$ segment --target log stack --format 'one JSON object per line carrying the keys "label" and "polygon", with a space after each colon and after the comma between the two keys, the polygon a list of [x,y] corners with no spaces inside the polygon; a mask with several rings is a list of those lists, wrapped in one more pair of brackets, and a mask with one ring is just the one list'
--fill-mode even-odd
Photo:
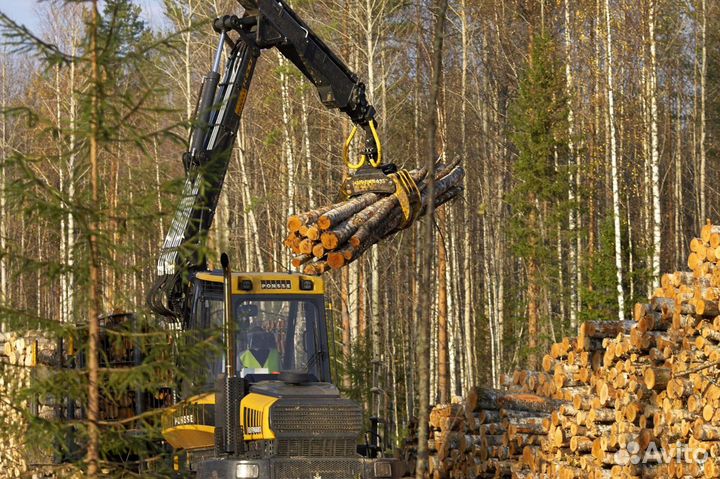
{"label": "log stack", "polygon": [[26,399],[18,404],[12,403],[30,383],[30,367],[33,360],[32,341],[13,332],[0,333],[0,397],[4,400],[0,401],[0,468],[2,477],[20,477],[28,471],[27,457],[25,453],[26,447],[24,440],[24,432],[27,427],[27,419],[21,411],[30,405]]}
{"label": "log stack", "polygon": [[[306,274],[317,275],[333,269],[340,269],[358,258],[369,248],[383,239],[393,235],[407,226],[398,198],[394,195],[386,195],[374,193],[365,193],[345,201],[291,216],[287,224],[289,234],[283,244],[293,252],[292,266]],[[464,169],[456,164],[440,165],[436,168],[433,202],[436,207],[448,202],[460,194]],[[419,216],[423,214],[430,201],[425,168],[408,172],[419,188],[421,195]]]}
{"label": "log stack", "polygon": [[634,305],[632,321],[590,321],[581,325],[577,338],[566,338],[555,344],[543,358],[541,371],[517,371],[504,381],[502,391],[479,387],[469,391],[462,404],[436,406],[431,416],[430,465],[433,478],[488,477],[613,478],[720,477],[720,242],[720,227],[708,223],[691,243],[690,271],[666,274],[648,303]]}

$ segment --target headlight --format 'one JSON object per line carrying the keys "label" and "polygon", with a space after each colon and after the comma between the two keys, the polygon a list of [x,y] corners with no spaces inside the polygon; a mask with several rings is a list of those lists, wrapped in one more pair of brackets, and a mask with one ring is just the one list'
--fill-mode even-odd
{"label": "headlight", "polygon": [[387,462],[374,462],[374,476],[378,478],[388,478],[392,477],[392,467],[391,463]]}
{"label": "headlight", "polygon": [[238,464],[236,467],[236,479],[253,479],[258,478],[259,474],[259,468],[257,464]]}

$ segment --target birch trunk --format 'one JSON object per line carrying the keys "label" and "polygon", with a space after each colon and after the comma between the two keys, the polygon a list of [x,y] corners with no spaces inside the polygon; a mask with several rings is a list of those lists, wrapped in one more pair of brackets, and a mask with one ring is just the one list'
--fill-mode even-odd
{"label": "birch trunk", "polygon": [[490,234],[488,226],[488,218],[487,214],[483,220],[483,255],[484,293],[484,298],[485,302],[484,307],[488,320],[488,326],[490,337],[490,343],[491,377],[493,388],[499,387],[499,379],[497,359],[498,353],[496,349],[497,343],[497,336],[495,316],[495,309],[493,301],[492,282],[490,274],[491,255],[490,251],[489,242]]}
{"label": "birch trunk", "polygon": [[349,272],[349,268],[344,268],[341,273],[341,309],[342,331],[343,375],[342,379],[343,383],[343,387],[347,390],[351,389],[352,384],[348,369],[351,353],[351,332],[349,306],[349,299],[348,286],[349,280],[348,276]]}
{"label": "birch trunk", "polygon": [[618,309],[618,315],[620,320],[624,319],[624,313],[625,307],[624,302],[621,243],[621,229],[620,220],[621,216],[620,207],[620,198],[616,149],[614,106],[613,79],[612,67],[613,63],[612,54],[612,40],[611,17],[609,0],[605,0],[606,46],[607,54],[606,67],[607,83],[606,87],[607,91],[610,145],[611,172],[612,178],[612,195],[614,230],[616,278]]}
{"label": "birch trunk", "polygon": [[[185,97],[186,119],[189,123],[192,119],[193,108],[192,99],[192,74],[193,66],[191,60],[191,41],[193,9],[193,4],[191,0],[188,0],[187,4],[188,8],[185,27],[186,31],[182,35],[184,46],[184,54],[183,58],[185,89]],[[187,137],[189,141],[192,128],[192,124],[187,126]]]}
{"label": "birch trunk", "polygon": [[467,383],[465,379],[467,372],[465,367],[466,361],[464,356],[466,353],[460,338],[462,338],[460,316],[458,312],[460,285],[461,279],[459,274],[460,270],[458,257],[459,247],[456,231],[456,212],[455,208],[449,208],[447,213],[450,227],[446,228],[448,232],[449,253],[448,266],[446,274],[446,280],[448,287],[448,314],[450,326],[449,341],[450,383],[450,395],[462,395]]}
{"label": "birch trunk", "polygon": [[568,228],[570,235],[568,253],[569,275],[569,311],[570,327],[573,332],[577,327],[579,268],[577,259],[579,247],[578,241],[579,235],[576,226],[578,213],[576,205],[576,192],[580,174],[578,158],[575,153],[574,142],[574,112],[572,99],[574,86],[571,66],[572,62],[572,47],[570,31],[571,26],[570,19],[570,5],[569,0],[565,0],[564,5],[565,28],[564,37],[566,58],[565,63],[566,90],[567,102],[568,144],[569,165],[571,170],[568,192],[568,200],[570,204],[568,216]]}
{"label": "birch trunk", "polygon": [[[377,245],[371,246],[369,263],[370,273],[370,320],[372,356],[374,361],[380,358],[380,338],[379,334],[380,326],[380,303],[379,254]],[[367,88],[368,100],[372,103],[375,97],[374,93],[376,88],[375,69],[374,60],[377,40],[375,37],[375,24],[376,18],[373,18],[373,2],[370,0],[365,0],[365,48],[367,72]],[[360,286],[363,287],[367,283],[363,281]],[[378,13],[378,18],[380,18],[381,13]]]}
{"label": "birch trunk", "polygon": [[650,137],[652,182],[653,212],[653,246],[652,267],[654,289],[660,286],[661,237],[661,212],[659,167],[657,98],[657,78],[655,32],[655,0],[650,0],[648,21],[649,27],[650,61],[650,101],[651,133]]}
{"label": "birch trunk", "polygon": [[[76,125],[76,106],[75,84],[76,64],[73,60],[70,64],[70,90],[69,113],[69,150],[67,170],[68,171],[67,188],[67,196],[69,204],[74,204],[76,183],[75,175],[76,157],[76,135],[75,131]],[[66,283],[68,287],[66,302],[67,311],[71,322],[75,323],[74,312],[74,289],[75,285],[74,266],[75,230],[75,218],[74,214],[71,210],[67,216],[66,244],[67,258],[66,256],[67,276]],[[72,56],[75,56],[77,49],[73,40]]]}
{"label": "birch trunk", "polygon": [[[496,324],[496,351],[497,357],[496,364],[498,385],[500,379],[500,375],[504,368],[505,355],[504,348],[504,307],[505,265],[504,261],[505,253],[505,244],[507,239],[504,234],[505,230],[500,220],[491,219],[494,248],[494,258],[492,263],[493,273],[494,316]],[[494,171],[500,173],[495,175],[494,194],[495,209],[502,212],[505,196],[505,160],[508,156],[507,144],[496,139],[493,143],[493,159]],[[497,125],[501,123],[501,105],[500,96],[495,92],[494,99],[495,104],[492,113],[492,124]],[[496,54],[499,55],[501,48],[498,41],[495,45]],[[485,63],[489,63],[487,48],[484,53],[485,57]],[[488,124],[484,131],[491,131]]]}
{"label": "birch trunk", "polygon": [[676,142],[674,156],[674,174],[675,172],[674,184],[675,210],[674,208],[675,238],[675,243],[674,247],[675,253],[675,269],[680,270],[682,263],[686,257],[685,252],[685,248],[683,208],[683,183],[682,160],[682,115],[680,94],[678,93],[675,106],[676,116],[676,126],[675,130]]}
{"label": "birch trunk", "polygon": [[[66,206],[61,199],[60,232],[60,264],[65,266],[67,255],[67,244],[66,221],[67,219]],[[60,276],[60,322],[67,322],[67,297],[69,286],[67,283],[67,274],[63,272]],[[63,162],[63,139],[60,133],[57,139],[58,145],[58,168],[59,190],[61,196],[64,193],[65,187],[65,174]],[[55,65],[56,112],[56,127],[58,132],[62,132],[61,119],[61,96],[59,76],[60,65]],[[0,288],[3,302],[5,297],[4,283]],[[5,107],[4,87],[3,89],[3,112]],[[4,218],[4,207],[0,213]],[[1,188],[4,196],[4,183]]]}
{"label": "birch trunk", "polygon": [[230,246],[230,228],[231,224],[230,209],[230,205],[227,188],[223,188],[220,195],[216,221],[214,221],[217,238],[218,252],[222,252],[227,251]]}
{"label": "birch trunk", "polygon": [[[650,89],[650,82],[647,62],[643,62],[642,68],[641,79],[642,95],[640,96],[643,125],[641,143],[644,161],[643,180],[643,209],[642,207],[644,232],[647,239],[651,239],[653,209],[652,206],[652,163],[650,142],[651,118],[649,103]],[[645,252],[645,263],[652,268],[653,260],[653,243],[649,241],[645,241],[648,245]],[[653,289],[653,282],[646,282],[646,296],[651,296]],[[644,44],[647,41],[645,35],[643,35]]]}
{"label": "birch trunk", "polygon": [[[295,160],[293,152],[292,143],[291,120],[289,86],[289,80],[285,71],[288,62],[278,53],[279,60],[280,78],[282,111],[283,129],[283,156],[285,161],[286,175],[286,192],[287,196],[286,211],[288,217],[294,213],[295,205]],[[289,267],[289,255],[284,247],[281,254],[282,263],[285,267]]]}
{"label": "birch trunk", "polygon": [[306,166],[307,180],[307,188],[309,209],[315,209],[314,189],[313,170],[309,128],[307,101],[306,93],[303,89],[301,96],[301,106],[302,114],[301,118],[303,137],[304,153]]}
{"label": "birch trunk", "polygon": [[[472,305],[473,295],[473,279],[471,267],[471,255],[472,249],[471,224],[472,216],[469,207],[465,205],[464,212],[463,237],[463,265],[462,269],[464,282],[463,293],[463,321],[465,333],[464,338],[464,345],[466,360],[466,382],[465,387],[467,391],[475,385],[474,375],[475,367],[475,361],[473,337]],[[461,24],[462,57],[461,76],[461,109],[460,113],[461,143],[461,155],[464,162],[469,167],[466,126],[467,110],[468,43],[468,31],[466,5],[466,0],[461,0],[460,18]],[[466,194],[470,194],[468,174],[463,179],[463,184]]]}
{"label": "birch trunk", "polygon": [[[600,142],[602,126],[601,121],[601,98],[605,96],[604,92],[601,93],[601,79],[604,74],[603,72],[600,52],[602,43],[601,26],[604,22],[602,15],[600,0],[595,0],[595,28],[593,29],[594,59],[594,83],[593,122],[594,131],[592,149],[592,153],[596,159],[602,158]],[[596,239],[598,227],[597,213],[596,209],[599,208],[599,195],[597,191],[597,181],[595,177],[597,173],[597,167],[593,166],[593,174],[589,179],[589,214],[588,251],[588,261],[592,261],[594,256],[597,239]],[[592,284],[590,280],[588,282],[588,288],[592,289]]]}
{"label": "birch trunk", "polygon": [[262,260],[262,256],[259,242],[261,237],[253,204],[248,175],[246,167],[246,158],[245,153],[247,146],[244,126],[241,123],[238,133],[238,146],[236,152],[236,158],[239,168],[244,210],[244,222],[248,224],[250,236],[246,238],[246,243],[251,257],[247,264],[249,271],[264,271],[264,266]]}
{"label": "birch trunk", "polygon": [[158,150],[157,138],[153,135],[153,158],[155,166],[155,179],[156,195],[158,214],[158,240],[161,245],[165,235],[163,221],[163,215],[161,189],[160,166],[160,160]]}
{"label": "birch trunk", "polygon": [[363,344],[368,339],[367,334],[367,313],[366,308],[367,300],[366,295],[367,291],[366,284],[366,274],[365,272],[366,266],[361,262],[358,267],[358,286],[357,299],[358,333],[356,339],[362,339]]}

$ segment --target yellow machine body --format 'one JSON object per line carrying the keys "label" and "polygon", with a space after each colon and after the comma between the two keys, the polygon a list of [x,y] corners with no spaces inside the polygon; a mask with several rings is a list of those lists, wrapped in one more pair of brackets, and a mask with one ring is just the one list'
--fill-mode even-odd
{"label": "yellow machine body", "polygon": [[[191,397],[169,408],[162,416],[162,435],[173,448],[190,450],[214,448],[214,418],[215,396],[213,392]],[[296,298],[300,295],[324,295],[324,281],[318,277],[294,274],[276,273],[232,273],[232,295],[246,297],[271,295],[280,297],[285,296]],[[275,436],[270,427],[270,408],[278,399],[259,394],[251,393],[242,399],[240,407],[240,423],[246,441],[274,440]],[[223,276],[217,272],[202,272],[195,275],[200,282],[223,283]]]}
{"label": "yellow machine body", "polygon": [[[304,275],[281,273],[232,273],[232,295],[296,295],[303,294],[321,295],[325,293],[324,282],[320,277]],[[203,272],[196,275],[198,280],[216,283],[223,283],[223,275],[215,272]],[[301,289],[301,282],[308,282],[312,282],[312,289]],[[242,289],[242,286],[251,287],[248,289]]]}
{"label": "yellow machine body", "polygon": [[162,435],[170,445],[177,449],[183,449],[190,450],[211,448],[214,444],[214,412],[215,396],[213,392],[192,397],[167,409],[162,415]]}
{"label": "yellow machine body", "polygon": [[240,425],[242,429],[244,440],[248,441],[259,440],[275,440],[275,435],[270,427],[270,408],[279,398],[270,397],[255,393],[251,393],[242,399],[240,407]]}
{"label": "yellow machine body", "polygon": [[[193,397],[168,409],[163,416],[162,427],[162,433],[164,437],[173,448],[189,450],[200,449],[208,449],[214,447],[214,424],[206,424],[212,421],[212,416],[208,416],[207,412],[212,412],[215,402],[214,392]],[[240,407],[240,425],[244,434],[244,441],[269,440],[275,440],[275,435],[270,427],[270,407],[279,399],[254,393],[250,393],[242,399]]]}

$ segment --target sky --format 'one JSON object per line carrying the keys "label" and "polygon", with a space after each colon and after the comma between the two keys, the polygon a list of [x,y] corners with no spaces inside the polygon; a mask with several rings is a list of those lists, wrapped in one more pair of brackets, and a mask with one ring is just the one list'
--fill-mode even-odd
{"label": "sky", "polygon": [[[36,32],[41,23],[36,12],[43,6],[40,4],[49,0],[0,0],[0,10],[18,23],[23,24],[28,27],[31,31]],[[162,0],[132,0],[142,7],[143,16],[147,23],[153,27],[158,27],[162,21]]]}

